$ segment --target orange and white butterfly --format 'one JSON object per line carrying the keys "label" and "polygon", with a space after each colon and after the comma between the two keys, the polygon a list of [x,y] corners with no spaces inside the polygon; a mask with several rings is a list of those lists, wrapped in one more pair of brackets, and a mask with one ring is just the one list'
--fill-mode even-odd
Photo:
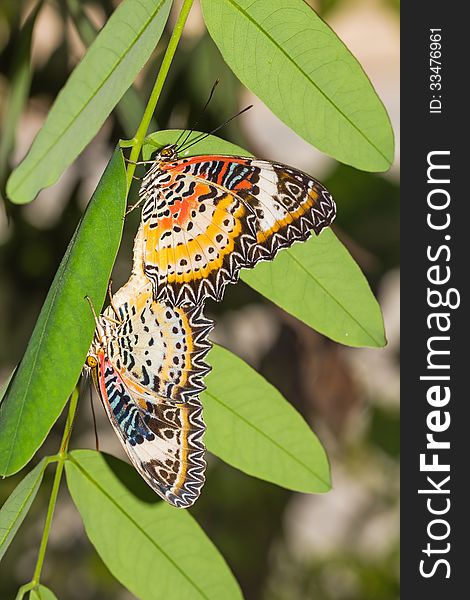
{"label": "orange and white butterfly", "polygon": [[173,143],[162,148],[143,180],[139,194],[143,204],[140,237],[143,245],[135,247],[134,261],[138,270],[142,268],[152,284],[155,299],[176,305],[197,304],[207,297],[221,301],[226,284],[237,282],[241,268],[252,268],[260,261],[273,259],[280,249],[289,247],[296,241],[305,241],[313,230],[317,235],[334,220],[336,209],[332,196],[323,185],[306,173],[279,163],[238,156],[208,155],[178,159],[177,148]]}
{"label": "orange and white butterfly", "polygon": [[204,388],[203,377],[210,369],[204,359],[211,345],[207,337],[214,324],[202,315],[202,306],[180,307],[167,306],[154,300],[150,283],[145,276],[134,273],[127,284],[117,292],[108,308],[96,320],[95,336],[86,360],[86,370],[90,371],[108,417],[131,462],[154,491],[173,506],[190,507],[199,496],[205,480],[205,468],[203,436],[205,427],[202,417],[202,406],[197,395]]}

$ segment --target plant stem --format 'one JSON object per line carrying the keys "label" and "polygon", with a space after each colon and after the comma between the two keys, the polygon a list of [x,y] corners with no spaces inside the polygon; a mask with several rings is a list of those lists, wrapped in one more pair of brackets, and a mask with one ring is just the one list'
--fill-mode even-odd
{"label": "plant stem", "polygon": [[78,383],[72,394],[63,435],[59,452],[59,460],[65,460],[68,449],[69,442],[74,420],[77,407],[79,394],[79,385]]}
{"label": "plant stem", "polygon": [[22,599],[27,592],[33,590],[36,586],[37,585],[32,582],[28,582],[30,583],[25,584],[19,588],[18,592],[15,598],[15,600],[22,600]]}
{"label": "plant stem", "polygon": [[63,435],[58,456],[58,460],[52,488],[42,537],[35,569],[31,583],[33,587],[39,585],[51,525],[56,503],[67,452],[79,395],[78,385],[72,394]]}
{"label": "plant stem", "polygon": [[174,28],[165,53],[151,94],[141,121],[134,138],[134,143],[130,155],[127,170],[127,185],[129,190],[136,165],[134,164],[139,157],[140,153],[148,128],[150,122],[154,112],[175,53],[185,24],[194,0],[184,0],[181,10]]}
{"label": "plant stem", "polygon": [[64,461],[62,460],[57,463],[56,470],[47,513],[37,561],[32,581],[36,586],[39,582],[47,545],[53,515],[57,498],[59,488],[64,465]]}

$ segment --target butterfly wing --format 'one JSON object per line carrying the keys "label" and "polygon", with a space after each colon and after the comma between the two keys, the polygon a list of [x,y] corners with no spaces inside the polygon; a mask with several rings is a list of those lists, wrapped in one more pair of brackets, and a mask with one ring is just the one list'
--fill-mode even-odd
{"label": "butterfly wing", "polygon": [[174,506],[184,508],[190,506],[197,500],[205,480],[205,472],[204,447],[202,439],[205,429],[202,417],[202,406],[197,398],[192,398],[185,403],[176,403],[154,396],[152,402],[130,391],[126,382],[103,352],[98,353],[99,362],[94,372],[94,379],[106,412],[131,462],[151,488],[161,497]]}
{"label": "butterfly wing", "polygon": [[143,182],[140,193],[146,201],[143,209],[141,246],[135,246],[134,261],[142,264],[146,275],[151,281],[156,299],[168,300],[175,305],[198,302],[207,296],[220,301],[226,284],[237,281],[241,268],[251,268],[260,261],[273,259],[279,249],[289,247],[294,241],[307,239],[312,231],[318,234],[333,221],[335,214],[335,203],[325,187],[307,174],[281,164],[239,157],[204,156],[178,160],[173,163],[159,163],[150,170]]}
{"label": "butterfly wing", "polygon": [[142,260],[147,277],[152,281],[156,299],[168,300],[176,306],[186,303],[197,304],[207,296],[219,301],[224,282],[236,280],[238,272],[248,259],[250,247],[255,241],[255,216],[240,198],[202,178],[189,177],[178,170],[170,169],[153,175],[151,171],[143,183],[141,194],[147,199],[142,212],[143,242]]}
{"label": "butterfly wing", "polygon": [[[173,402],[184,402],[205,389],[203,378],[210,368],[204,360],[211,346],[208,336],[213,327],[213,322],[204,316],[202,305],[187,307],[172,307],[153,300],[150,286],[147,293],[128,298],[116,307],[120,321],[107,337],[107,354],[112,361],[115,368],[125,380],[131,392],[151,398],[155,395]],[[112,311],[109,307],[104,314],[104,318],[111,318]]]}
{"label": "butterfly wing", "polygon": [[240,187],[236,184],[232,189],[246,201],[256,214],[256,228],[257,244],[253,248],[249,266],[254,266],[259,260],[272,260],[280,249],[289,247],[296,241],[304,241],[310,237],[312,230],[317,235],[332,223],[336,215],[336,207],[332,196],[322,184],[310,176],[300,171],[281,164],[253,159],[250,163],[250,186]]}

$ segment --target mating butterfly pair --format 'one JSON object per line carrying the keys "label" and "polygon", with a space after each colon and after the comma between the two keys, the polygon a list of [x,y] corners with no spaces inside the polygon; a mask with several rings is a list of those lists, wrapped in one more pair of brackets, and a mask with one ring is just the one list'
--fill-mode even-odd
{"label": "mating butterfly pair", "polygon": [[210,368],[203,361],[210,347],[208,336],[214,324],[202,315],[205,298],[221,301],[227,284],[237,282],[241,268],[252,268],[260,261],[273,259],[278,251],[308,238],[312,230],[318,234],[334,220],[335,204],[330,194],[319,182],[302,172],[277,163],[241,157],[212,155],[178,159],[175,144],[162,148],[144,179],[139,194],[143,205],[141,222],[134,244],[133,272],[129,280],[112,299],[111,304],[99,318],[87,361],[107,414],[131,461],[146,481],[163,499],[178,507],[189,507],[198,497],[204,481],[205,464],[202,437],[205,428],[198,393],[204,389],[203,378]]}

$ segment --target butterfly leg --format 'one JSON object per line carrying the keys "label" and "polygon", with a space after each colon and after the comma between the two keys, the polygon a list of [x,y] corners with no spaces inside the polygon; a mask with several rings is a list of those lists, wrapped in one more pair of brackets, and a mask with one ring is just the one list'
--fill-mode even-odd
{"label": "butterfly leg", "polygon": [[[118,321],[109,317],[105,315],[101,315],[99,319],[96,313],[93,302],[90,297],[86,294],[85,298],[88,302],[90,306],[95,322],[97,331],[99,333],[100,337],[104,337],[104,333],[103,329],[102,324],[99,320],[105,320],[117,325],[121,325],[121,320]],[[115,310],[114,308],[113,306],[113,310]]]}
{"label": "butterfly leg", "polygon": [[143,197],[136,202],[136,203],[132,205],[127,209],[125,213],[125,218],[143,202],[145,198]]}
{"label": "butterfly leg", "polygon": [[108,294],[110,305],[117,319],[118,324],[119,323],[121,322],[121,318],[119,313],[113,302],[112,285],[112,280],[110,280],[108,286]]}
{"label": "butterfly leg", "polygon": [[93,420],[94,429],[95,441],[95,447],[97,452],[99,452],[99,439],[98,435],[96,418],[93,401],[91,384],[89,387],[89,396],[90,404]]}
{"label": "butterfly leg", "polygon": [[88,302],[92,313],[96,324],[97,324],[98,326],[99,322],[94,306],[92,299],[87,295],[86,294],[85,298]]}

